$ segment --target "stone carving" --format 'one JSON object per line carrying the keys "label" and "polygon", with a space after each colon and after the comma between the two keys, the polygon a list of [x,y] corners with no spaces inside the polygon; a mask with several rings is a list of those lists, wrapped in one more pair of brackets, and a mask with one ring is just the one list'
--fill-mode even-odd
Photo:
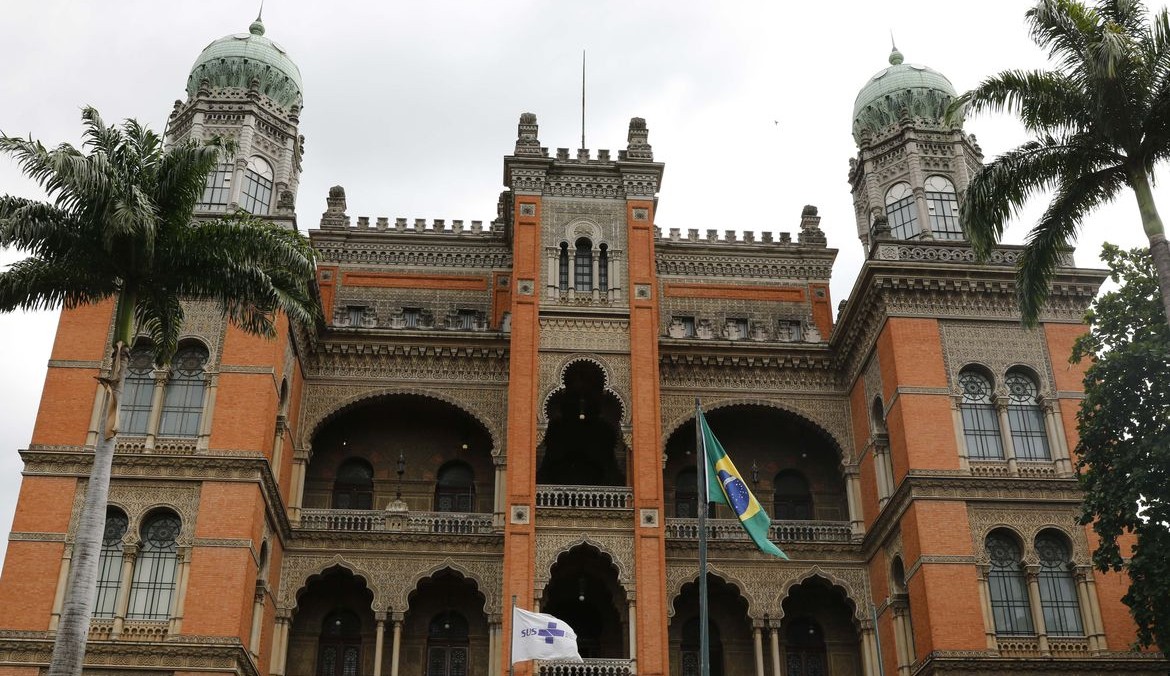
{"label": "stone carving", "polygon": [[[847,399],[805,396],[788,398],[778,394],[730,397],[713,389],[703,393],[703,404],[705,411],[739,405],[756,405],[769,407],[795,414],[811,423],[825,435],[842,454],[842,460],[849,461],[842,449],[851,448],[851,421]],[[668,393],[664,387],[661,408],[664,424],[662,441],[664,445],[676,430],[694,417],[694,403],[695,391],[680,394]]]}
{"label": "stone carving", "polygon": [[[194,538],[195,524],[198,512],[201,484],[197,481],[137,481],[118,478],[112,478],[109,490],[108,504],[120,508],[128,516],[127,541],[129,545],[138,542],[143,518],[157,508],[168,508],[176,512],[181,519],[182,529],[177,539],[179,546],[191,545]],[[84,499],[86,481],[82,481],[75,493],[67,542],[73,542]]]}
{"label": "stone carving", "polygon": [[558,354],[542,353],[539,358],[540,378],[540,391],[544,393],[537,417],[538,424],[547,424],[547,408],[550,400],[555,393],[563,389],[565,385],[565,373],[569,367],[578,362],[586,361],[596,365],[601,369],[604,379],[603,389],[615,398],[621,408],[621,421],[623,426],[630,424],[629,392],[630,385],[629,360],[627,355],[603,355],[578,353],[566,356]]}
{"label": "stone carving", "polygon": [[[831,275],[832,258],[817,257],[799,258],[792,256],[792,248],[780,249],[785,255],[764,256],[756,249],[747,249],[743,254],[755,254],[734,256],[725,254],[713,255],[706,251],[697,250],[694,243],[661,241],[656,243],[656,269],[660,276],[696,278],[708,278],[712,277],[740,279],[749,278],[776,280],[828,280]],[[759,244],[755,246],[784,247],[784,242],[772,244]]]}
{"label": "stone carving", "polygon": [[551,570],[559,557],[577,546],[586,545],[592,546],[610,558],[617,573],[618,580],[629,594],[634,591],[634,557],[633,536],[630,532],[614,531],[583,534],[579,532],[540,532],[536,539],[536,551],[534,565],[536,589],[543,589],[551,578]]}
{"label": "stone carving", "polygon": [[[828,565],[793,562],[777,563],[773,560],[734,562],[715,561],[708,564],[708,571],[735,586],[748,604],[748,615],[753,619],[762,619],[766,615],[777,621],[784,616],[783,604],[793,588],[810,579],[818,577],[829,582],[851,601],[855,611],[855,621],[862,622],[868,618],[871,598],[868,574],[862,565]],[[683,585],[697,580],[697,565],[667,562],[667,595],[671,602],[668,612],[670,617],[674,615],[674,600],[681,594]]]}
{"label": "stone carving", "polygon": [[1020,539],[1025,553],[1024,558],[1025,563],[1038,563],[1034,547],[1035,538],[1042,530],[1055,529],[1067,536],[1072,544],[1072,560],[1077,565],[1090,565],[1090,549],[1084,527],[1076,524],[1081,512],[1077,505],[1055,506],[1050,503],[1042,506],[1011,504],[990,505],[986,504],[968,504],[969,523],[976,559],[981,564],[989,564],[988,554],[984,542],[989,532],[996,528],[1006,528],[1014,532]]}
{"label": "stone carving", "polygon": [[1016,323],[990,322],[941,321],[939,325],[948,379],[957,394],[958,372],[965,366],[972,363],[978,363],[988,368],[994,376],[997,392],[1003,392],[1003,378],[1008,368],[1018,365],[1026,366],[1040,376],[1040,388],[1042,395],[1051,396],[1054,390],[1052,369],[1043,334],[1040,330],[1028,330]]}
{"label": "stone carving", "polygon": [[541,347],[546,350],[572,350],[592,353],[599,352],[608,352],[629,353],[630,347],[628,319],[602,319],[559,317],[540,319]]}

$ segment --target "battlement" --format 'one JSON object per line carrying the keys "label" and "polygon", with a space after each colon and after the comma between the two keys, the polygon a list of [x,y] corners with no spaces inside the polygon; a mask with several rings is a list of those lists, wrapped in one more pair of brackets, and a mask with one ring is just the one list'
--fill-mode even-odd
{"label": "battlement", "polygon": [[428,223],[427,219],[417,218],[408,224],[408,218],[397,217],[392,224],[388,217],[376,217],[372,225],[368,216],[358,216],[356,225],[352,224],[351,219],[346,212],[346,201],[344,187],[335,186],[330,189],[327,201],[327,210],[321,216],[320,229],[333,231],[344,230],[355,232],[373,232],[477,237],[482,236],[493,237],[504,232],[504,223],[499,220],[490,222],[486,228],[482,220],[472,220],[469,227],[465,227],[465,220],[455,219],[449,223],[444,219],[434,219]]}
{"label": "battlement", "polygon": [[706,229],[705,236],[700,236],[700,230],[696,228],[688,229],[685,239],[680,228],[669,228],[667,236],[663,237],[662,228],[655,227],[656,236],[660,241],[680,244],[753,246],[762,248],[777,247],[805,247],[824,248],[828,245],[826,238],[819,226],[820,220],[817,207],[810,205],[803,207],[800,224],[801,229],[794,242],[791,232],[761,232],[758,241],[754,231],[745,231],[741,233],[733,229],[725,229],[721,238],[718,229]]}

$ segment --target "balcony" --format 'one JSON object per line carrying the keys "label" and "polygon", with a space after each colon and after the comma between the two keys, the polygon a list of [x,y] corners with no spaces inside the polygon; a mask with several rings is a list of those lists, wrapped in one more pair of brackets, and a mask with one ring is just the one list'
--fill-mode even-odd
{"label": "balcony", "polygon": [[[849,523],[833,521],[777,521],[771,523],[768,536],[770,540],[783,544],[795,542],[802,543],[851,543],[852,536]],[[708,519],[706,526],[708,540],[749,540],[750,538],[737,519]],[[666,538],[671,539],[698,540],[699,531],[697,518],[667,518],[666,523]]]}
{"label": "balcony", "polygon": [[393,512],[374,510],[303,509],[300,515],[299,529],[350,532],[387,532],[451,534],[493,534],[493,514],[477,513],[429,512]]}
{"label": "balcony", "polygon": [[633,672],[631,659],[612,659],[590,658],[579,662],[558,660],[554,661],[538,661],[537,676],[631,676]]}
{"label": "balcony", "polygon": [[536,506],[540,508],[591,509],[618,510],[632,508],[632,488],[628,487],[553,485],[537,485]]}

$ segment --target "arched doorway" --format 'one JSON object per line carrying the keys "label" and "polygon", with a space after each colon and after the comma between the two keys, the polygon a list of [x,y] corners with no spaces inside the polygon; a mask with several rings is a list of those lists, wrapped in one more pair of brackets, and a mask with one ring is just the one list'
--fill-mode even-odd
{"label": "arched doorway", "polygon": [[[485,599],[474,580],[451,568],[443,568],[420,581],[408,599],[408,608],[404,618],[399,673],[403,676],[486,676],[490,652],[488,619],[485,613]],[[384,674],[391,672],[388,662]]]}
{"label": "arched doorway", "polygon": [[298,595],[296,608],[289,635],[286,676],[361,676],[372,672],[376,624],[371,606],[373,596],[364,579],[338,565],[309,578]]}
{"label": "arched doorway", "polygon": [[623,658],[628,656],[628,608],[625,591],[621,586],[615,569],[609,556],[589,545],[579,545],[562,554],[552,568],[549,582],[545,588],[541,601],[542,610],[563,620],[577,633],[580,655],[586,658]]}
{"label": "arched doorway", "polygon": [[432,617],[428,628],[426,676],[466,676],[468,672],[469,640],[469,624],[462,614],[454,610],[446,610]]}
{"label": "arched doorway", "polygon": [[605,377],[600,367],[592,362],[580,361],[566,368],[563,388],[550,397],[547,406],[548,426],[542,446],[538,448],[539,464],[536,481],[541,484],[615,486],[625,486],[626,449],[620,433],[621,407],[614,395],[604,389]]}
{"label": "arched doorway", "polygon": [[[683,625],[680,647],[681,660],[680,664],[681,676],[701,676],[701,637],[700,633],[701,625],[699,617],[695,615]],[[719,632],[718,624],[708,620],[708,638],[709,672],[710,676],[724,676],[724,666],[722,642]]]}
{"label": "arched doorway", "polygon": [[[711,676],[754,676],[751,625],[747,613],[748,605],[736,587],[717,575],[708,573],[709,664]],[[670,661],[678,664],[677,676],[699,676],[699,633],[700,629],[698,583],[697,579],[684,585],[673,603],[675,614],[669,619]]]}
{"label": "arched doorway", "polygon": [[786,673],[790,676],[824,676],[829,673],[827,669],[827,653],[823,630],[814,619],[807,617],[800,617],[788,623],[784,636],[784,641],[786,648]]}
{"label": "arched doorway", "polygon": [[361,662],[361,620],[353,611],[343,608],[330,612],[323,620],[318,644],[316,676],[358,676]]}
{"label": "arched doorway", "polygon": [[784,613],[780,628],[783,646],[782,661],[786,669],[786,676],[826,676],[830,674],[861,674],[862,663],[859,637],[854,620],[854,605],[842,589],[819,577],[813,577],[792,588],[782,604]]}

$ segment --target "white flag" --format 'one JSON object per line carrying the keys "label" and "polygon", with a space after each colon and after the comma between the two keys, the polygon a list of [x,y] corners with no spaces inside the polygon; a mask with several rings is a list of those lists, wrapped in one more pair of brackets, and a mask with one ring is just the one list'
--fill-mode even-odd
{"label": "white flag", "polygon": [[514,607],[512,622],[511,664],[528,660],[543,660],[564,659],[578,661],[583,661],[578,652],[577,637],[573,629],[565,622],[551,615],[526,611]]}

